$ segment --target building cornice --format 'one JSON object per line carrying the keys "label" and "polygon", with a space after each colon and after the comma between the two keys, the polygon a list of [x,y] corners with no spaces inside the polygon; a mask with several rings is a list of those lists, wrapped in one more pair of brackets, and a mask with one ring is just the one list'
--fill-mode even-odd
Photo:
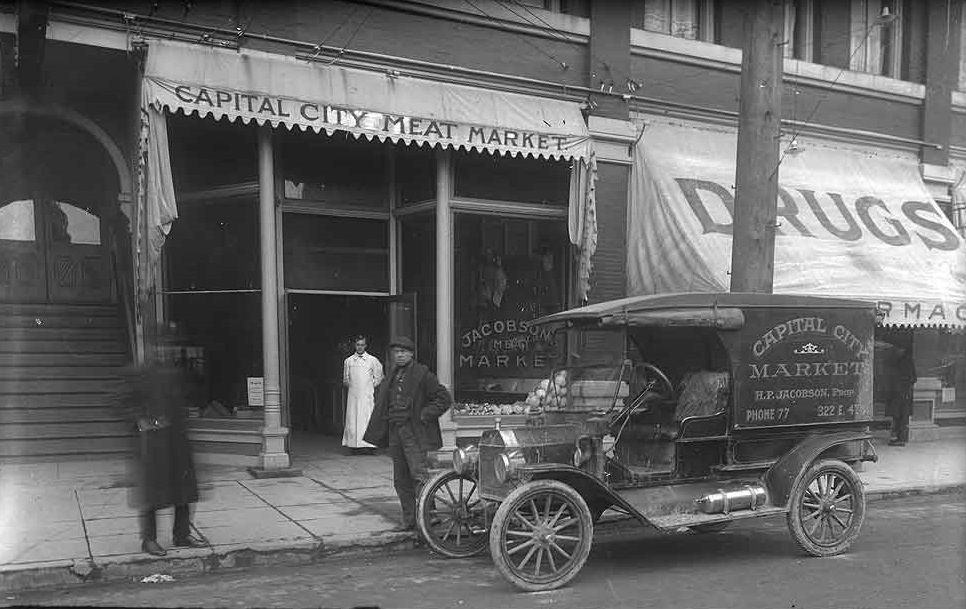
{"label": "building cornice", "polygon": [[[925,85],[870,74],[786,58],[783,67],[783,80],[787,83],[837,91],[917,105],[921,104],[925,96]],[[654,59],[661,59],[690,66],[699,67],[740,75],[742,50],[701,41],[690,40],[632,28],[631,33],[632,55]],[[646,77],[642,89],[647,90]]]}

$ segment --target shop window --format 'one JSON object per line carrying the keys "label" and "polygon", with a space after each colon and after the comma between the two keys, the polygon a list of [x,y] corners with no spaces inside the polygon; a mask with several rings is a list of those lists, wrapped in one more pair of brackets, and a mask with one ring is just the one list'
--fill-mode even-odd
{"label": "shop window", "polygon": [[400,207],[436,199],[436,150],[426,147],[396,145],[393,152],[395,165],[395,179],[398,190],[398,202]]}
{"label": "shop window", "polygon": [[462,152],[454,155],[455,179],[455,195],[459,197],[531,203],[560,206],[568,204],[570,168],[569,162],[526,158],[516,158],[485,154]]}
{"label": "shop window", "polygon": [[259,234],[256,203],[251,200],[197,200],[179,203],[179,218],[174,223],[163,250],[166,269],[165,288],[169,291],[198,291],[256,289],[260,287]]}
{"label": "shop window", "polygon": [[[900,0],[851,0],[851,52],[850,69],[900,79],[904,14],[904,3]],[[895,17],[890,21],[881,18],[885,13]]]}
{"label": "shop window", "polygon": [[100,228],[100,219],[89,211],[69,203],[55,202],[51,207],[51,231],[52,239],[57,242],[76,244],[100,245],[101,241]]}
{"label": "shop window", "polygon": [[552,365],[558,362],[562,352],[560,341],[545,329],[529,328],[529,322],[538,317],[562,310],[567,306],[568,246],[566,224],[558,221],[540,221],[460,214],[456,221],[457,347],[457,398],[463,401],[487,401],[500,402],[523,398],[536,382],[550,374]]}
{"label": "shop window", "polygon": [[188,363],[199,379],[198,396],[192,396],[192,407],[199,407],[199,415],[207,417],[227,416],[235,409],[248,406],[247,378],[263,376],[261,318],[261,295],[257,293],[219,293],[189,294],[170,294],[166,298],[166,315],[168,320],[176,323],[185,340],[184,350]]}
{"label": "shop window", "polygon": [[310,132],[282,132],[278,136],[283,177],[284,198],[316,202],[334,206],[376,208],[388,208],[389,191],[387,166],[388,144],[358,140],[344,133],[337,133],[331,136]]}
{"label": "shop window", "polygon": [[34,203],[31,199],[7,203],[0,208],[0,240],[31,242],[36,241],[36,231],[34,211]]}
{"label": "shop window", "polygon": [[283,216],[284,262],[285,282],[286,288],[337,291],[389,292],[389,260],[388,221],[287,213]]}
{"label": "shop window", "polygon": [[637,0],[632,7],[632,27],[685,39],[710,41],[713,34],[712,18],[713,12],[713,2],[709,0]]}
{"label": "shop window", "polygon": [[257,129],[254,124],[250,125],[168,114],[167,120],[170,158],[175,189],[179,193],[195,192],[242,184],[257,184]]}

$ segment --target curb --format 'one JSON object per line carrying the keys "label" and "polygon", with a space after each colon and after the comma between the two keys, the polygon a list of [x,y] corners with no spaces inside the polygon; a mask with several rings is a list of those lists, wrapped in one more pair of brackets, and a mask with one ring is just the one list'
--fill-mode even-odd
{"label": "curb", "polygon": [[209,573],[234,571],[263,566],[297,566],[320,562],[330,557],[350,557],[414,548],[413,534],[389,532],[332,543],[313,540],[286,541],[220,546],[216,549],[199,549],[169,550],[169,556],[157,558],[136,554],[102,557],[95,559],[60,560],[20,566],[12,565],[0,568],[0,593],[28,592],[49,588],[124,581],[138,581],[144,577],[159,573],[170,575],[176,578]]}
{"label": "curb", "polygon": [[870,491],[866,491],[866,502],[872,502],[894,498],[932,495],[951,494],[966,491],[966,483],[951,483],[949,484],[926,485],[915,487],[909,487],[893,489],[886,489]]}
{"label": "curb", "polygon": [[[160,558],[148,558],[141,554],[105,557],[99,559],[63,560],[32,564],[19,568],[15,565],[0,568],[0,593],[10,593],[34,591],[46,588],[124,581],[137,581],[152,574],[159,573],[183,577],[200,574],[235,571],[254,567],[271,566],[294,566],[318,563],[330,558],[365,556],[415,548],[415,539],[412,533],[385,532],[336,542],[310,540],[286,541],[220,546],[217,551],[210,549],[175,550],[168,556]],[[936,485],[867,491],[865,500],[872,502],[901,497],[953,494],[966,491],[966,483]]]}

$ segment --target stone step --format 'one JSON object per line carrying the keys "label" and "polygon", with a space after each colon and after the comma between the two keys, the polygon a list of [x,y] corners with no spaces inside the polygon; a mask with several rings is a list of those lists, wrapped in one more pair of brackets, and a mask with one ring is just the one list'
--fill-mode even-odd
{"label": "stone step", "polygon": [[112,422],[126,420],[126,415],[119,406],[61,406],[63,407],[39,408],[0,408],[0,429],[3,425],[18,424],[56,423],[65,421],[86,422]]}
{"label": "stone step", "polygon": [[116,304],[69,304],[47,303],[0,303],[0,316],[15,315],[41,316],[46,315],[69,316],[87,316],[118,317],[120,309]]}
{"label": "stone step", "polygon": [[24,423],[14,422],[0,425],[0,436],[3,440],[66,439],[94,440],[95,438],[108,437],[130,436],[134,433],[133,424],[116,417],[116,420],[102,421],[36,422]]}
{"label": "stone step", "polygon": [[120,389],[120,379],[46,379],[19,378],[17,379],[0,379],[0,394],[49,394],[94,393],[111,394]]}
{"label": "stone step", "polygon": [[17,328],[49,327],[54,328],[81,328],[85,327],[96,328],[120,328],[121,324],[117,315],[110,316],[71,314],[64,315],[51,313],[38,315],[10,314],[6,315],[0,314],[0,327]]}
{"label": "stone step", "polygon": [[5,341],[0,341],[0,353],[106,353],[123,354],[127,352],[127,347],[123,342],[113,339],[92,340],[52,339],[48,340]]}
{"label": "stone step", "polygon": [[92,455],[126,455],[131,454],[135,446],[133,436],[117,436],[115,437],[87,438],[68,438],[0,439],[0,459],[4,462],[16,462],[21,459],[46,458],[59,456],[72,459],[76,457],[92,459]]}
{"label": "stone step", "polygon": [[30,410],[39,409],[100,408],[117,408],[117,396],[113,393],[96,392],[92,393],[83,393],[69,392],[58,394],[0,394],[0,409],[26,409]]}
{"label": "stone step", "polygon": [[98,379],[115,380],[119,379],[123,368],[116,366],[19,366],[15,367],[5,366],[0,366],[0,382],[16,380],[33,380],[48,379],[52,380],[71,379]]}
{"label": "stone step", "polygon": [[20,352],[16,353],[0,353],[0,366],[15,367],[50,366],[99,366],[122,367],[130,365],[130,359],[126,354],[118,353],[28,353]]}

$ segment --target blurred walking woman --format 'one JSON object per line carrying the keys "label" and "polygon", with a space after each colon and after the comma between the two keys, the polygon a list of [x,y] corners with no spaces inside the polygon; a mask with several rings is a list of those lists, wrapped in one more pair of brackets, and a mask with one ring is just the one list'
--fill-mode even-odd
{"label": "blurred walking woman", "polygon": [[[188,385],[184,372],[166,362],[157,361],[132,371],[129,376],[127,400],[137,427],[137,471],[139,483],[134,505],[140,511],[142,551],[157,556],[163,556],[167,553],[157,540],[157,509],[174,506],[173,545],[179,547],[205,547],[205,543],[191,534],[189,505],[198,501],[198,489],[196,475],[187,434],[186,410],[188,397]],[[174,340],[168,336],[165,341],[169,344]]]}

